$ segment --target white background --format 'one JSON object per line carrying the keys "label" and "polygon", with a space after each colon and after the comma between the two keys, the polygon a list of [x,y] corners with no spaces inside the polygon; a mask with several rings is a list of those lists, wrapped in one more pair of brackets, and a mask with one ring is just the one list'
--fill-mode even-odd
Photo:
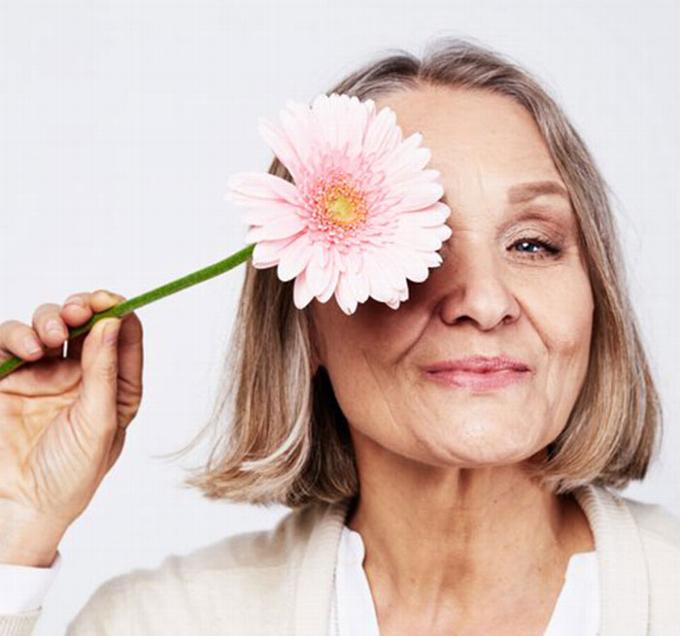
{"label": "white background", "polygon": [[[359,1],[325,2],[123,1],[41,2],[0,0],[0,321],[13,318],[28,322],[39,303],[62,302],[70,293],[104,287],[131,297],[218,260],[244,246],[240,211],[223,202],[226,179],[233,171],[266,169],[272,156],[256,131],[257,116],[275,117],[287,98],[307,101],[378,52],[400,47],[419,54],[427,41],[439,35],[468,36],[505,53],[538,75],[561,103],[588,144],[612,190],[626,255],[630,288],[663,400],[666,419],[663,451],[644,483],[631,485],[625,495],[662,504],[680,515],[680,418],[678,308],[680,290],[678,258],[679,142],[679,4],[672,2],[433,2]],[[180,486],[184,467],[201,462],[207,448],[178,464],[153,457],[177,449],[198,431],[210,411],[243,272],[236,270],[138,310],[146,332],[145,397],[122,456],[62,543],[63,568],[47,599],[38,635],[59,634],[101,581],[137,566],[156,566],[167,553],[184,552],[228,534],[269,527],[288,510],[211,502]]]}

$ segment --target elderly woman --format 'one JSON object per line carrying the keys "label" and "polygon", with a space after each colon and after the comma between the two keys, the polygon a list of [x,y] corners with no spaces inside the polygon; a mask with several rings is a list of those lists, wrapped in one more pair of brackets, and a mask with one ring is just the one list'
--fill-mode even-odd
{"label": "elderly woman", "polygon": [[[273,529],[231,536],[187,555],[170,555],[156,570],[134,570],[103,583],[69,626],[69,635],[203,634],[327,636],[397,634],[668,636],[680,630],[680,521],[664,508],[629,499],[612,491],[646,475],[659,435],[661,409],[622,276],[620,248],[604,184],[584,144],[555,103],[528,73],[481,46],[445,38],[429,48],[422,61],[401,51],[362,67],[331,90],[393,108],[404,133],[421,132],[442,179],[452,233],[441,249],[442,262],[397,310],[371,298],[347,316],[332,302],[292,307],[292,282],[283,284],[272,269],[247,269],[226,378],[230,383],[212,418],[225,431],[203,471],[188,480],[210,497],[257,504],[282,503],[292,509]],[[1,350],[35,362],[0,381],[2,459],[0,505],[2,575],[15,596],[3,599],[0,634],[29,635],[40,614],[39,595],[59,562],[58,542],[116,460],[141,398],[142,330],[136,315],[100,322],[60,360],[65,326],[81,325],[92,315],[124,299],[101,291],[74,295],[80,305],[41,305],[32,326],[9,320],[0,329]],[[104,323],[120,323],[117,346],[102,337]],[[291,180],[289,171],[275,157],[269,173]],[[37,595],[23,603],[16,588],[32,584]],[[26,336],[37,336],[46,351],[25,349]]]}

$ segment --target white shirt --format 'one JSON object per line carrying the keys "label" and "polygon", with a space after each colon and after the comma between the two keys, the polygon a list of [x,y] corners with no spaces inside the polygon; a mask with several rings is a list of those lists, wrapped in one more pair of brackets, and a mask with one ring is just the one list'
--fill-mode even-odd
{"label": "white shirt", "polygon": [[[345,525],[342,530],[338,549],[336,575],[331,606],[331,614],[328,636],[379,636],[379,629],[373,600],[363,565],[365,550],[361,535]],[[554,611],[544,636],[596,636],[599,622],[599,601],[598,566],[595,551],[573,554],[568,565],[563,586]],[[0,614],[12,614],[37,608],[41,605],[61,565],[61,556],[59,551],[51,567],[45,568],[0,564]]]}
{"label": "white shirt", "polygon": [[[379,636],[379,628],[369,585],[363,566],[365,551],[361,535],[347,526],[343,526],[339,545],[335,584],[331,606],[331,617],[328,636]],[[599,589],[597,556],[595,551],[572,554],[565,575],[565,581],[544,636],[596,636],[599,625]]]}

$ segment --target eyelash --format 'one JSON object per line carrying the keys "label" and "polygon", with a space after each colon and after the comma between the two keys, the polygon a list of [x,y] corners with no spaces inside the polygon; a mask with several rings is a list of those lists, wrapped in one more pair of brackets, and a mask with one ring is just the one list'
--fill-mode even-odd
{"label": "eyelash", "polygon": [[554,258],[558,257],[561,251],[559,247],[545,240],[540,239],[537,237],[523,237],[514,242],[511,246],[512,249],[517,245],[524,243],[533,243],[539,245],[547,251],[542,253],[530,252],[522,252],[527,254],[530,259],[540,259],[553,257]]}

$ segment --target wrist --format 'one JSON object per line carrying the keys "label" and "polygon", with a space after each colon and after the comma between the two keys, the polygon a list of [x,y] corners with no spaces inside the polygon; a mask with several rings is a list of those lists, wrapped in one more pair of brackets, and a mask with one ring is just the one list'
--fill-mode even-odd
{"label": "wrist", "polygon": [[20,565],[32,567],[49,567],[53,564],[59,544],[66,530],[37,519],[16,521],[0,519],[0,564]]}

